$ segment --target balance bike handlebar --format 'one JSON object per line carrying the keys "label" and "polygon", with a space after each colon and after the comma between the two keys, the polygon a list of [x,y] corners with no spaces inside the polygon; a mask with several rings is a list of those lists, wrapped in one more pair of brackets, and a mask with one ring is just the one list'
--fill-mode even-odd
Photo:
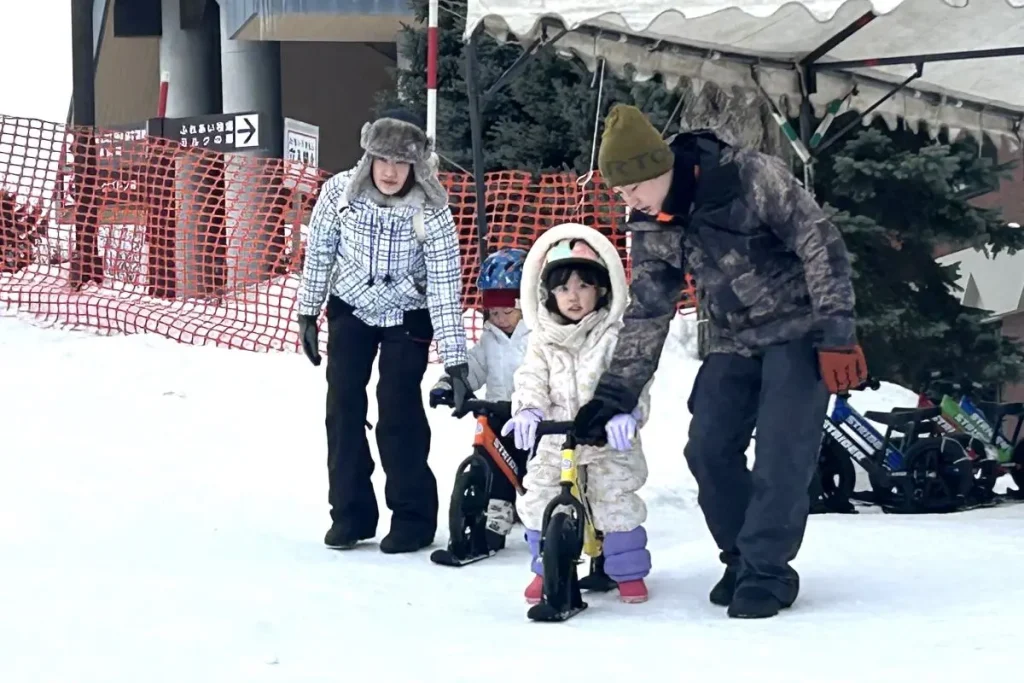
{"label": "balance bike handlebar", "polygon": [[867,389],[876,390],[876,391],[880,389],[880,380],[874,377],[869,377],[864,383],[856,388],[856,390],[865,390]]}
{"label": "balance bike handlebar", "polygon": [[876,390],[880,389],[880,382],[877,378],[869,377],[864,383],[856,387],[853,387],[848,390],[839,392],[837,396],[845,398],[849,398],[851,391],[862,391],[867,389]]}
{"label": "balance bike handlebar", "polygon": [[574,429],[574,421],[548,421],[542,420],[537,425],[536,438],[539,440],[542,436],[569,435],[573,433]]}
{"label": "balance bike handlebar", "polygon": [[511,401],[498,401],[494,402],[483,400],[472,398],[474,399],[467,399],[464,404],[466,410],[477,416],[483,415],[484,416],[497,415],[499,416],[511,414]]}
{"label": "balance bike handlebar", "polygon": [[[501,401],[493,402],[474,398],[466,399],[464,404],[465,410],[475,416],[501,416],[510,414],[511,410],[511,402],[507,401]],[[442,400],[431,396],[430,405],[433,409],[439,406],[454,408],[454,401],[448,400]]]}

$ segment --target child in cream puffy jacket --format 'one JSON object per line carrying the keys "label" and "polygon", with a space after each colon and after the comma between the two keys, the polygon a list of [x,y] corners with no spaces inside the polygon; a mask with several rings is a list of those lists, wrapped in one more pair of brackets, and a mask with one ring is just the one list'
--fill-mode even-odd
{"label": "child in cream puffy jacket", "polygon": [[[514,434],[517,448],[529,449],[535,444],[537,423],[542,420],[573,421],[579,408],[592,398],[597,382],[611,360],[629,295],[623,265],[613,245],[600,233],[580,224],[561,224],[540,235],[527,256],[521,287],[521,302],[524,319],[531,331],[523,364],[516,373],[512,404],[514,416],[503,428],[503,434]],[[649,475],[637,431],[649,418],[649,386],[643,393],[634,412],[613,417],[607,428],[608,444],[602,447],[580,446],[577,451],[578,463],[587,468],[587,495],[596,528],[604,533],[605,572],[618,583],[620,598],[627,602],[644,602],[648,596],[644,579],[652,568],[645,529],[646,505],[637,493]],[[526,491],[516,504],[533,554],[532,569],[535,575],[525,592],[528,603],[540,602],[543,584],[539,548],[544,507],[559,493],[561,437],[544,437],[537,445],[535,457],[529,462],[524,483]]]}

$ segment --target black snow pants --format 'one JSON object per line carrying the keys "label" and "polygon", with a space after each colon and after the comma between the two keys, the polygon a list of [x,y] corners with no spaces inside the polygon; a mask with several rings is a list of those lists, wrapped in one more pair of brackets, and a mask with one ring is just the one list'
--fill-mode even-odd
{"label": "black snow pants", "polygon": [[435,478],[428,464],[431,434],[424,407],[421,384],[428,362],[429,347],[433,334],[429,313],[426,309],[407,312],[402,327],[376,327],[367,325],[356,317],[349,305],[332,295],[327,308],[329,331],[328,342],[326,424],[328,448],[329,496],[332,521],[361,539],[375,536],[379,513],[371,478],[374,468],[367,438],[366,421],[368,402],[366,391],[378,349],[380,354],[377,388],[378,420],[374,429],[382,466],[386,476],[385,501],[392,514],[391,531],[406,537],[432,537],[436,530],[439,503]]}
{"label": "black snow pants", "polygon": [[[711,353],[700,367],[688,404],[692,416],[685,456],[699,487],[698,500],[710,531],[722,553],[720,558],[738,571],[738,585],[759,585],[772,592],[782,603],[793,603],[799,590],[799,576],[790,565],[801,548],[809,512],[808,488],[816,467],[829,393],[820,377],[817,355],[809,339],[766,347],[758,357]],[[752,471],[747,469],[745,452],[756,426],[755,461]]]}

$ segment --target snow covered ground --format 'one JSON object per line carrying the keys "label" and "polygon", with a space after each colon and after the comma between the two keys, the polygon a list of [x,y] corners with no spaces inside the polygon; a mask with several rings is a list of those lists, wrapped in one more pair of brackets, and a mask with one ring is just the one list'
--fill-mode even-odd
{"label": "snow covered ground", "polygon": [[[323,424],[324,375],[298,354],[264,354],[185,346],[151,335],[105,337],[46,328],[7,312],[0,320],[0,681],[13,683],[315,681],[634,680],[757,681],[953,681],[1020,669],[1015,626],[1024,601],[1024,583],[1011,579],[1024,564],[1024,505],[941,516],[896,517],[877,513],[813,517],[797,566],[804,584],[797,606],[779,618],[762,622],[731,621],[705,597],[722,569],[695,500],[695,488],[682,456],[688,418],[685,402],[696,368],[686,322],[677,320],[654,390],[654,415],[644,434],[650,465],[648,525],[654,562],[649,604],[623,606],[610,595],[589,597],[591,609],[562,626],[529,623],[521,594],[529,578],[527,548],[517,534],[499,557],[457,571],[431,565],[426,555],[382,556],[373,545],[343,554],[321,546],[328,522]],[[467,452],[473,425],[433,410],[434,447],[431,459],[443,502],[448,500],[453,468]],[[892,386],[856,399],[858,407],[888,407],[914,398]],[[383,479],[379,468],[374,481],[382,497]],[[378,531],[388,531],[386,508]],[[425,387],[441,369],[432,365]]]}

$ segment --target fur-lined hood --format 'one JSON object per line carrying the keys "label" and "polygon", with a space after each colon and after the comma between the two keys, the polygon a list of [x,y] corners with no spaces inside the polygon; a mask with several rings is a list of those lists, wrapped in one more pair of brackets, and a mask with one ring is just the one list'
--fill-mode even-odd
{"label": "fur-lined hood", "polygon": [[596,252],[607,268],[611,285],[610,301],[606,309],[607,313],[589,332],[601,333],[612,326],[620,324],[629,300],[628,284],[621,258],[612,243],[601,233],[582,224],[574,223],[564,223],[552,227],[539,236],[528,253],[523,269],[520,299],[524,322],[532,330],[544,331],[566,326],[543,306],[549,294],[541,279],[547,254],[554,245],[565,239],[582,239]]}
{"label": "fur-lined hood", "polygon": [[[434,150],[434,142],[423,130],[414,124],[395,118],[384,118],[363,125],[360,142],[365,152],[355,168],[346,189],[346,199],[348,203],[361,196],[381,206],[425,206],[440,210],[448,205],[448,195],[438,178],[438,158]],[[416,184],[404,197],[385,196],[375,186],[372,179],[372,162],[374,157],[378,157],[411,164]]]}

